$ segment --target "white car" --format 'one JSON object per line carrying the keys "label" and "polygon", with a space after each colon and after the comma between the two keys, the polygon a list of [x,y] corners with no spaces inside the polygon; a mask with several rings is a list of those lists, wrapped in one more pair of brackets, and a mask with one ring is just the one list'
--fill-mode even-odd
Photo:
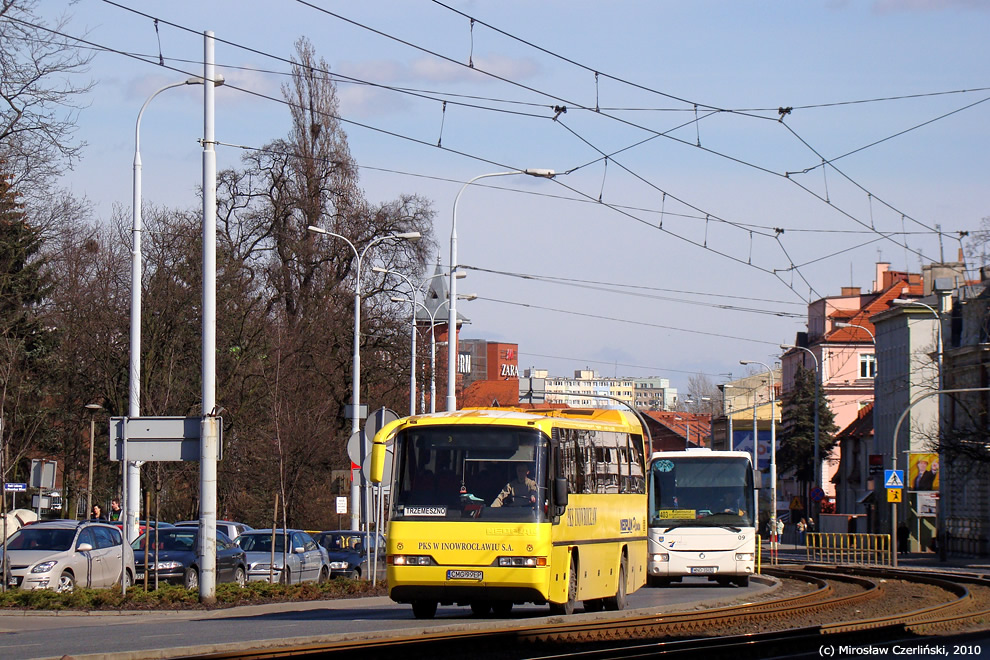
{"label": "white car", "polygon": [[122,570],[127,586],[132,585],[135,572],[133,553],[129,545],[123,543],[121,531],[113,525],[90,521],[59,520],[34,523],[17,530],[7,541],[8,567],[5,579],[8,586],[26,589],[53,589],[60,592],[73,590],[76,586],[98,588],[104,588],[120,583]]}
{"label": "white car", "polygon": [[[316,543],[309,534],[301,530],[285,530],[279,529],[274,532],[270,529],[245,531],[235,541],[246,553],[248,565],[248,581],[272,581],[284,584],[293,584],[312,581],[323,583],[330,579],[330,569],[327,551]],[[275,542],[273,551],[273,536]]]}

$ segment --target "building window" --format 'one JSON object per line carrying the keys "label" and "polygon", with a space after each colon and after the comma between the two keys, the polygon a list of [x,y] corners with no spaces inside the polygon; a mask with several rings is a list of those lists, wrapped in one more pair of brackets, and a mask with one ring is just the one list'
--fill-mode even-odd
{"label": "building window", "polygon": [[876,374],[876,359],[874,354],[861,354],[859,357],[859,378],[875,378]]}

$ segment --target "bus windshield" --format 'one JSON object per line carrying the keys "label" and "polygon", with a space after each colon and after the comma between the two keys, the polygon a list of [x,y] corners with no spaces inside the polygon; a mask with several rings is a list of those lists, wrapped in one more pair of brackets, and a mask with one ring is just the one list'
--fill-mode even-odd
{"label": "bus windshield", "polygon": [[406,427],[396,438],[394,460],[395,483],[392,519],[456,519],[460,520],[533,522],[545,520],[548,491],[546,487],[546,459],[547,437],[536,429],[479,425]]}
{"label": "bus windshield", "polygon": [[733,457],[672,457],[655,459],[651,467],[650,526],[657,527],[708,526],[753,526],[753,475],[747,460]]}

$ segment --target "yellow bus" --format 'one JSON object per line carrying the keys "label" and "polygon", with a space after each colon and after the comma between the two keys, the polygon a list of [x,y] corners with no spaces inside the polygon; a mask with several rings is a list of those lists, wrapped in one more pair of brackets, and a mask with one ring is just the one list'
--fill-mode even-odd
{"label": "yellow bus", "polygon": [[393,454],[386,561],[389,596],[397,602],[411,604],[416,618],[433,618],[438,605],[468,605],[476,615],[507,615],[515,603],[549,604],[552,614],[571,614],[580,600],[586,611],[624,608],[627,595],[645,584],[647,559],[646,447],[643,428],[634,415],[619,410],[480,408],[402,418],[382,428],[373,440],[371,480],[381,482],[388,451]]}

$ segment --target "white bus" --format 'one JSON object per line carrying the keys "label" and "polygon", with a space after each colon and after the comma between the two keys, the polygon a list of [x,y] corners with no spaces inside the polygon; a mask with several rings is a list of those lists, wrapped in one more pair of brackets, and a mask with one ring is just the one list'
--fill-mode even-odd
{"label": "white bus", "polygon": [[758,473],[754,472],[751,455],[741,451],[715,451],[708,449],[688,449],[684,451],[656,452],[651,457],[648,483],[649,503],[649,542],[648,581],[651,586],[665,586],[686,576],[706,577],[723,585],[734,584],[745,587],[755,569],[757,542],[757,501]]}

